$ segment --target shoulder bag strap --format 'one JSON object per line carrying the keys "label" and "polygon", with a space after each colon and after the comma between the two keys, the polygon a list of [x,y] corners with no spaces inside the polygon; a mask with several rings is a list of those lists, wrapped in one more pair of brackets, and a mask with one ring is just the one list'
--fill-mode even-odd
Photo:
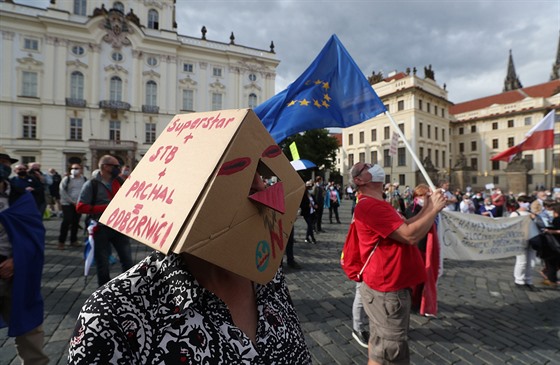
{"label": "shoulder bag strap", "polygon": [[361,278],[364,270],[365,270],[366,266],[368,265],[371,258],[379,244],[381,240],[382,239],[379,239],[369,255],[365,263],[360,271],[358,275],[359,278]]}

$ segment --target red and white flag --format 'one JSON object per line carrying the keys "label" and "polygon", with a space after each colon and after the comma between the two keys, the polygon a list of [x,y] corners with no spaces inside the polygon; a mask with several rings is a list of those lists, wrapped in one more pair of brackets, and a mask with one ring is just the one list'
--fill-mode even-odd
{"label": "red and white flag", "polygon": [[554,144],[554,134],[555,110],[552,110],[537,124],[527,133],[524,140],[520,143],[492,157],[490,160],[495,161],[502,160],[500,161],[510,162],[516,155],[522,151],[531,150],[537,150],[541,149],[552,148]]}

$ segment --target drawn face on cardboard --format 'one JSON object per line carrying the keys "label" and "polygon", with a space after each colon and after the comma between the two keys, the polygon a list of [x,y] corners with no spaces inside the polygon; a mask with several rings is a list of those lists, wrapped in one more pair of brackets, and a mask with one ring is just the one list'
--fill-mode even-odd
{"label": "drawn face on cardboard", "polygon": [[[259,283],[266,283],[274,276],[280,263],[304,190],[303,182],[255,114],[249,110],[229,110],[179,115],[173,119],[145,155],[102,216],[101,222],[161,252],[186,252]],[[276,183],[267,187],[262,179],[276,176]]]}

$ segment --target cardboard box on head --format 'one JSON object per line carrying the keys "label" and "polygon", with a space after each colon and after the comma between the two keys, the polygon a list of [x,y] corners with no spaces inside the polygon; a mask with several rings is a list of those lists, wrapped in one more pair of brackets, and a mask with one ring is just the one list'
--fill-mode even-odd
{"label": "cardboard box on head", "polygon": [[[133,171],[100,218],[100,222],[165,254],[186,252],[262,284],[271,280],[279,266],[303,195],[304,183],[252,110],[241,109],[177,115],[170,122]],[[277,176],[278,182],[265,190],[255,193],[250,190],[256,173],[264,177]]]}

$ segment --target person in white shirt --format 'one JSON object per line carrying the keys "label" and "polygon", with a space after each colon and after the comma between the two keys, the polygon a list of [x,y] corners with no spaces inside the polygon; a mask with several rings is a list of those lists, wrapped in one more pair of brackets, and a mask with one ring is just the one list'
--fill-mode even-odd
{"label": "person in white shirt", "polygon": [[446,207],[442,210],[447,211],[456,211],[456,204],[458,201],[455,195],[449,191],[449,183],[447,180],[443,180],[439,182],[439,187],[444,190],[444,195],[447,201]]}
{"label": "person in white shirt", "polygon": [[81,245],[78,241],[78,231],[81,214],[76,211],[76,204],[82,187],[87,180],[82,174],[82,167],[78,164],[72,164],[70,174],[64,177],[60,183],[60,190],[61,203],[63,215],[63,219],[61,223],[58,244],[58,249],[63,250],[65,247],[65,242],[67,238],[68,232],[70,229],[70,241],[72,247],[80,247]]}
{"label": "person in white shirt", "polygon": [[[531,291],[535,291],[537,290],[533,284],[531,272],[532,273],[535,264],[536,256],[536,252],[528,244],[523,253],[516,255],[516,259],[513,273],[515,285],[521,289],[527,289]],[[530,208],[530,198],[526,196],[519,196],[518,199],[519,208],[510,215],[511,217],[531,215]]]}
{"label": "person in white shirt", "polygon": [[466,193],[468,194],[463,195],[463,199],[460,204],[460,212],[463,213],[470,214],[474,214],[475,212],[475,207],[473,202],[470,198],[470,194]]}

